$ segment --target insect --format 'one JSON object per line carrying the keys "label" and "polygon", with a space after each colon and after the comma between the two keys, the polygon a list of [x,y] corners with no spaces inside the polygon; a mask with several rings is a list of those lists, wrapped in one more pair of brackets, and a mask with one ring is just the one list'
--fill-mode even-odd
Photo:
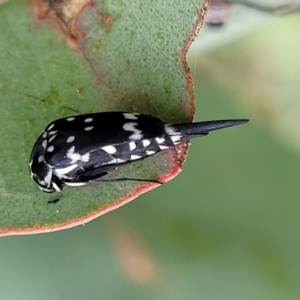
{"label": "insect", "polygon": [[30,172],[32,178],[40,190],[48,193],[61,192],[65,186],[83,186],[93,182],[98,182],[102,181],[109,182],[130,180],[161,183],[155,180],[126,178],[109,179],[105,180],[101,178],[115,170],[122,165],[151,156],[190,139],[207,135],[211,131],[249,122],[245,119],[213,121],[170,125],[155,117],[144,114],[124,112],[101,112],[72,116],[56,120],[49,124],[38,138],[33,147],[30,158]]}

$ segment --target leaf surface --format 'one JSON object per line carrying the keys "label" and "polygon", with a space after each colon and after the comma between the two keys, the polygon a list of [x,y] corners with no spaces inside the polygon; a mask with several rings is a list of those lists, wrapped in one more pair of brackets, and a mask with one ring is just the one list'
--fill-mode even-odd
{"label": "leaf surface", "polygon": [[[63,200],[55,205],[47,205],[48,201],[57,198],[52,194],[44,194],[37,189],[31,179],[28,170],[28,162],[31,149],[37,137],[49,122],[64,116],[93,112],[118,110],[145,113],[156,116],[167,122],[190,122],[194,113],[194,100],[191,79],[185,59],[185,55],[192,40],[198,31],[205,11],[202,7],[204,1],[173,1],[169,3],[162,1],[153,2],[137,1],[100,1],[95,2],[65,1],[58,3],[49,1],[35,1],[27,3],[20,1],[11,1],[0,5],[0,24],[1,28],[0,57],[1,70],[0,75],[0,142],[2,149],[0,156],[0,231],[3,235],[45,232],[71,227],[83,223],[124,204],[146,191],[157,186],[153,184],[144,184],[131,182],[90,185],[85,188],[65,188]],[[136,162],[121,168],[112,177],[122,177],[169,180],[178,174],[185,159],[188,145],[184,143],[177,148],[142,161]]]}

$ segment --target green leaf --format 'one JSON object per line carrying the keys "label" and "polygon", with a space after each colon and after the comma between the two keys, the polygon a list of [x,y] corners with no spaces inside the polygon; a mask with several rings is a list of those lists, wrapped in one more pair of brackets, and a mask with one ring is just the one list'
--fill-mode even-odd
{"label": "green leaf", "polygon": [[[0,231],[4,234],[19,234],[51,231],[70,227],[84,223],[131,200],[147,190],[154,188],[155,184],[125,183],[97,184],[82,188],[69,188],[65,190],[63,199],[54,206],[46,203],[56,197],[38,191],[31,179],[28,170],[28,162],[31,149],[37,137],[47,124],[53,120],[65,116],[90,112],[119,110],[146,113],[156,116],[167,122],[191,121],[194,111],[194,99],[191,79],[185,59],[188,48],[202,21],[201,1],[173,1],[169,4],[162,1],[151,2],[143,1],[99,1],[95,4],[89,3],[64,2],[38,1],[27,3],[23,1],[11,1],[0,5],[0,25],[1,29],[0,46],[0,112],[0,142],[1,146],[0,161]],[[118,172],[119,177],[143,178],[169,180],[178,174],[184,162],[188,145],[184,144],[177,148],[122,168]]]}

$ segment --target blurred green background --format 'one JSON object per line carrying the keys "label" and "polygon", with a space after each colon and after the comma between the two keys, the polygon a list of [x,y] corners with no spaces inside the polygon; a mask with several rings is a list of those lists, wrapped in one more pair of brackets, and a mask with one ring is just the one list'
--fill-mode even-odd
{"label": "blurred green background", "polygon": [[297,141],[299,124],[300,44],[299,34],[300,14],[269,21],[251,33],[229,44],[220,45],[213,51],[204,53],[197,50],[190,55],[189,59],[194,80],[197,105],[195,120],[249,117],[252,121],[246,125],[213,133],[206,137],[193,141],[183,172],[171,182],[140,197],[126,206],[105,215],[83,226],[55,233],[38,235],[5,237],[0,239],[0,300],[69,299],[203,299],[208,300],[243,299],[300,299],[300,258],[299,149]]}

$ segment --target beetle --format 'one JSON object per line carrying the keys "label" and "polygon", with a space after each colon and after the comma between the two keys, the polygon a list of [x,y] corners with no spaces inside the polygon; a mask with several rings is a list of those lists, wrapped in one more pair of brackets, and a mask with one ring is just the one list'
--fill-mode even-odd
{"label": "beetle", "polygon": [[47,193],[60,192],[67,186],[83,186],[93,182],[106,181],[112,182],[129,180],[160,183],[159,181],[146,179],[120,178],[103,180],[102,177],[116,170],[119,166],[151,156],[190,139],[207,135],[210,131],[238,125],[248,122],[250,120],[244,119],[211,121],[168,125],[158,118],[150,115],[135,113],[114,111],[116,112],[102,112],[78,115],[62,118],[51,122],[40,135],[34,145],[31,154],[29,163],[31,176],[39,189]]}

